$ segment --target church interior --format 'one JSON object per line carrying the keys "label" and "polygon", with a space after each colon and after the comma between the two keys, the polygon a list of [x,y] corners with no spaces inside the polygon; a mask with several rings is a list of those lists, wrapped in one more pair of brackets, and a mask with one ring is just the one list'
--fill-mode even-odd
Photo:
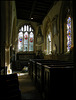
{"label": "church interior", "polygon": [[[29,90],[30,87],[33,82],[35,84],[34,85],[39,92],[41,96],[41,98],[36,97],[35,99],[31,97],[27,100],[47,100],[50,98],[50,100],[58,99],[61,100],[67,98],[65,99],[70,99],[74,100],[76,97],[76,85],[75,76],[76,72],[75,61],[74,54],[75,56],[75,12],[74,8],[75,6],[73,0],[66,1],[60,0],[22,0],[16,1],[18,0],[11,1],[5,0],[7,1],[0,1],[0,17],[1,15],[0,22],[0,33],[1,31],[0,38],[1,36],[0,43],[0,88],[1,92],[0,96],[1,100],[7,99],[9,100],[11,99],[26,100],[28,99],[26,98],[22,99],[21,96],[21,92],[19,84],[21,84],[22,87],[24,84],[18,82],[22,82],[20,81],[25,78],[25,85],[23,89],[21,90]],[[28,86],[28,79],[30,79],[29,88]],[[24,73],[24,75],[22,76],[18,76],[22,74]]]}

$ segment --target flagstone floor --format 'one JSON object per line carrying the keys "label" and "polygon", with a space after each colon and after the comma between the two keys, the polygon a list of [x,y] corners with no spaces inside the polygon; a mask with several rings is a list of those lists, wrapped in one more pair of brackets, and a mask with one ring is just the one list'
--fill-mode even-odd
{"label": "flagstone floor", "polygon": [[29,72],[25,73],[18,73],[19,87],[21,91],[22,100],[42,100],[42,97],[40,93],[36,88],[28,73]]}

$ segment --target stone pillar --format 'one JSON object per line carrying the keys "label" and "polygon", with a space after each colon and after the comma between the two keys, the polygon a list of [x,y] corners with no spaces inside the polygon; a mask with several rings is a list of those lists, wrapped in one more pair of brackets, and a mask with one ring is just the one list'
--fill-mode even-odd
{"label": "stone pillar", "polygon": [[7,74],[13,73],[12,72],[10,66],[10,46],[7,46],[5,50],[5,64],[7,67]]}

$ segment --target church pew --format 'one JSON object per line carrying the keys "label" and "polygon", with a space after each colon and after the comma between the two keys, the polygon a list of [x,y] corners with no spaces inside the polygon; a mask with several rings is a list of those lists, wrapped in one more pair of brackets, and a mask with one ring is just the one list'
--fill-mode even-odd
{"label": "church pew", "polygon": [[44,91],[43,92],[45,100],[52,99],[50,100],[59,99],[66,99],[64,98],[71,99],[69,98],[73,99],[73,91],[74,93],[73,88],[73,69],[74,71],[73,67],[68,66],[70,67],[58,67],[54,66],[56,67],[51,67],[50,65],[50,67],[46,65],[42,65],[44,66]]}
{"label": "church pew", "polygon": [[[35,61],[32,61],[32,68],[34,69],[32,70],[33,72],[32,72],[32,75],[34,73],[36,81],[35,81],[38,87],[39,87],[42,92],[46,94],[44,91],[46,90],[47,91],[46,89],[44,89],[44,87],[45,85],[44,85],[44,80],[45,78],[44,78],[44,66],[47,65],[51,68],[51,67],[55,67],[56,68],[56,67],[62,67],[63,68],[65,67],[68,68],[70,65],[72,69],[73,63],[70,62],[65,62],[65,61],[62,62],[62,61],[59,62],[59,61],[58,62],[56,61],[55,62],[50,60],[48,62],[47,60],[42,60],[40,61],[40,60],[35,60]],[[38,63],[38,62],[41,62],[41,63]],[[33,66],[33,63],[34,63],[34,66]],[[32,77],[34,79],[34,77]],[[67,66],[68,66],[68,67]],[[33,76],[33,75],[32,76]],[[47,93],[48,93],[48,92]]]}
{"label": "church pew", "polygon": [[32,77],[34,81],[35,79],[35,83],[37,79],[36,76],[38,72],[42,72],[38,70],[42,70],[42,68],[38,66],[42,65],[40,64],[45,65],[49,65],[54,66],[52,65],[56,66],[54,65],[58,66],[56,65],[61,66],[70,66],[68,65],[73,66],[73,63],[65,62],[63,62],[55,60],[56,61],[52,60],[40,60],[42,61],[38,60],[40,61],[33,61],[32,66]]}
{"label": "church pew", "polygon": [[36,69],[36,63],[39,62],[43,62],[45,61],[48,62],[46,61],[50,62],[48,60],[40,59],[30,59],[28,63],[28,66],[29,74],[33,80],[35,79],[35,75],[37,67]]}
{"label": "church pew", "polygon": [[29,59],[28,66],[29,75],[30,75],[33,80],[33,71],[35,71],[36,62],[38,61],[42,61],[44,59]]}
{"label": "church pew", "polygon": [[11,74],[9,75],[0,75],[0,89],[1,93],[0,91],[1,94],[0,99],[2,100],[9,99],[7,100],[16,99],[21,100],[21,91],[19,89],[19,85],[18,78],[17,74]]}
{"label": "church pew", "polygon": [[[42,63],[47,62],[55,62],[55,60],[51,60],[39,59],[30,59],[28,63],[28,67],[30,76],[32,77],[33,71],[32,73],[33,69],[35,70],[36,63],[38,62]],[[57,60],[56,62],[58,62]]]}
{"label": "church pew", "polygon": [[28,69],[29,67],[29,73],[32,79],[35,80],[36,80],[37,67],[37,63],[40,63],[44,65],[54,64],[59,65],[60,64],[73,66],[73,63],[64,61],[54,60],[50,60],[38,59],[30,59],[29,63],[28,67],[29,65]]}
{"label": "church pew", "polygon": [[35,83],[38,88],[39,88],[42,93],[43,93],[44,89],[44,65],[48,65],[50,67],[63,67],[61,68],[67,67],[68,69],[69,66],[73,67],[73,64],[70,65],[68,61],[67,64],[53,63],[48,62],[50,63],[47,62],[49,61],[42,63],[37,63],[39,62],[36,63],[35,70],[36,70],[34,74],[35,75],[35,79],[33,76],[33,80],[35,80]]}
{"label": "church pew", "polygon": [[[43,91],[44,86],[43,88],[44,84],[44,65],[46,65],[52,67],[65,67],[67,66],[60,64],[61,65],[57,64],[59,65],[55,64],[57,63],[53,64],[49,62],[48,64],[48,62],[44,63],[38,63],[37,61],[36,67],[35,80],[35,84],[39,87],[40,87],[41,90],[39,91]],[[34,78],[33,77],[33,79],[34,79]]]}

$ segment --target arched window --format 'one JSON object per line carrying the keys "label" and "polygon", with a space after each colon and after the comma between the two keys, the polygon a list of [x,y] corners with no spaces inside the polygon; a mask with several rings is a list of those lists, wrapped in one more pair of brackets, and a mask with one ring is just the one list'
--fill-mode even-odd
{"label": "arched window", "polygon": [[33,51],[34,49],[33,50],[34,46],[33,48],[34,44],[34,36],[32,27],[28,25],[26,25],[22,26],[19,30],[18,37],[18,51]]}
{"label": "arched window", "polygon": [[51,33],[49,33],[47,37],[47,54],[51,54]]}
{"label": "arched window", "polygon": [[69,52],[71,47],[71,45],[72,43],[71,44],[72,39],[71,35],[72,37],[71,28],[71,17],[68,17],[67,20],[67,52]]}

